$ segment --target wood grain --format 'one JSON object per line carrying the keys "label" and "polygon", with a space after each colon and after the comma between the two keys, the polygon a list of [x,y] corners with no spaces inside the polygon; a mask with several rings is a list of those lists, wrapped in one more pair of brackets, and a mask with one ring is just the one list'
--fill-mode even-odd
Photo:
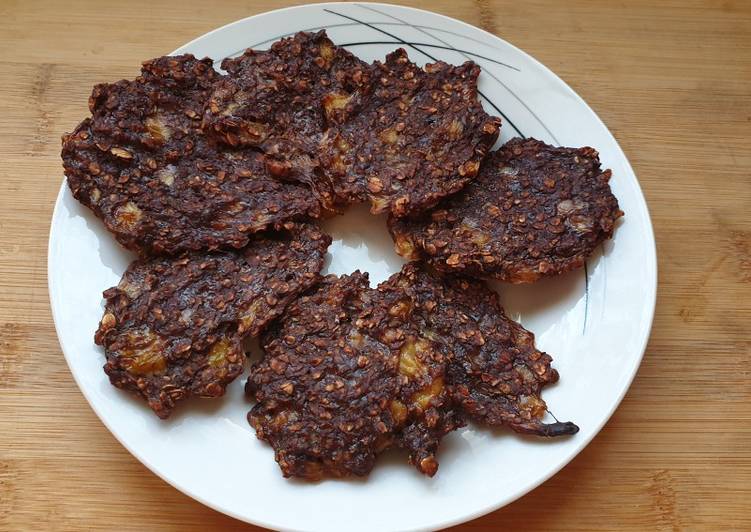
{"label": "wood grain", "polygon": [[[630,158],[647,196],[657,237],[660,283],[654,329],[642,367],[626,399],[601,434],[570,465],[543,486],[507,507],[456,529],[564,530],[585,529],[661,530],[751,528],[751,148],[751,3],[742,0],[586,1],[438,0],[404,3],[431,9],[488,29],[524,49],[560,74],[602,116]],[[94,83],[134,75],[141,60],[162,54],[215,27],[252,14],[282,6],[288,2],[206,2],[137,0],[117,3],[76,0],[67,2],[5,0],[0,5],[0,177],[4,192],[0,196],[0,524],[2,530],[52,529],[229,530],[251,528],[200,505],[156,478],[119,445],[90,410],[65,365],[52,324],[46,288],[46,246],[51,209],[60,183],[59,137],[85,115],[87,98]]]}

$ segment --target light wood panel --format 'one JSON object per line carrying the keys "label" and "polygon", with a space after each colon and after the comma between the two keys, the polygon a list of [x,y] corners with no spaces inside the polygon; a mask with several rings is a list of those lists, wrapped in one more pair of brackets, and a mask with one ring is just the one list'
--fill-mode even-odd
{"label": "light wood panel", "polygon": [[[529,495],[499,511],[457,528],[462,530],[687,529],[751,529],[751,215],[751,3],[743,1],[570,1],[441,0],[405,3],[454,16],[495,33],[526,50],[558,73],[595,108],[617,137],[637,172],[650,206],[658,242],[660,284],[654,328],[643,365],[625,401],[600,435],[562,472]],[[248,2],[130,1],[117,4],[80,0],[67,2],[6,0],[0,4],[0,320],[0,530],[50,529],[229,530],[251,528],[195,503],[150,473],[118,444],[90,410],[64,363],[52,324],[46,289],[46,242],[51,211],[60,181],[59,137],[85,115],[87,98],[93,83],[134,75],[142,59],[160,55],[219,25],[292,2]]]}

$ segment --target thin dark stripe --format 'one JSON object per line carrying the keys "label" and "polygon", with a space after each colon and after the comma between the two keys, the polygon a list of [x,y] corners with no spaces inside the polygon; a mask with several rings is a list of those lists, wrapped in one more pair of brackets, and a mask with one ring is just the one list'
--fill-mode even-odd
{"label": "thin dark stripe", "polygon": [[468,51],[451,47],[452,46],[444,46],[427,43],[423,43],[403,41],[368,41],[366,42],[361,42],[343,43],[338,45],[345,47],[349,46],[370,45],[397,44],[406,44],[413,47],[416,46],[423,46],[427,47],[455,51],[467,55],[480,58],[508,68],[520,72],[518,68],[513,66],[493,59],[485,56]]}
{"label": "thin dark stripe", "polygon": [[[249,48],[253,48],[279,39],[293,35],[298,32],[306,32],[337,27],[347,27],[360,25],[360,23],[354,22],[347,22],[349,23],[329,24],[322,26],[318,26],[301,29],[279,35],[256,43],[245,47],[232,53],[227,55],[226,57],[234,56]],[[429,26],[415,25],[410,26],[417,29],[427,29],[460,37],[467,39],[482,45],[497,49],[484,42],[477,39],[441,28],[437,28]],[[395,18],[398,22],[390,22],[374,21],[369,23],[374,25],[399,26],[408,25]],[[519,69],[511,65],[501,64],[518,71]],[[359,5],[361,8],[366,6]]]}
{"label": "thin dark stripe", "polygon": [[583,336],[586,332],[587,322],[588,315],[589,299],[589,282],[588,265],[586,261],[584,263],[585,291],[585,301],[584,318],[582,334]]}
{"label": "thin dark stripe", "polygon": [[[396,35],[374,26],[371,24],[357,19],[348,15],[346,15],[324,8],[324,11],[359,23],[374,30],[389,36],[399,41],[400,43],[410,47],[424,55],[433,61],[438,61],[438,59],[425,51],[415,46],[410,44]],[[485,99],[502,118],[516,131],[519,136],[526,137],[505,114],[484,94],[478,89],[478,95]]]}
{"label": "thin dark stripe", "polygon": [[[324,29],[332,27],[342,27],[351,26],[357,24],[349,23],[343,23],[339,24],[328,24],[324,26],[319,26],[302,29],[287,33],[274,37],[265,40],[254,44],[247,47],[248,48],[254,48],[257,46],[286,37],[293,35],[299,32],[308,32],[316,30]],[[241,51],[245,50],[247,48],[243,48]]]}
{"label": "thin dark stripe", "polygon": [[[447,30],[442,28],[438,28],[414,24],[410,25],[417,29],[428,29],[460,37],[477,43],[487,47],[492,48],[498,51],[502,50],[485,42],[474,38],[464,34]],[[360,7],[368,9],[381,13],[380,11],[376,10],[370,6],[365,6],[361,4],[356,4]],[[405,23],[402,20],[389,14],[383,13],[393,19]],[[380,22],[378,23],[386,25],[392,23]]]}

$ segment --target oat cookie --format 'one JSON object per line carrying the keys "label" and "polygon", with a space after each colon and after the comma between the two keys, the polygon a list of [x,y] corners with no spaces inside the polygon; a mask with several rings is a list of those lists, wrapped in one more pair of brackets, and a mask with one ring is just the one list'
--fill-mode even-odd
{"label": "oat cookie", "polygon": [[[456,407],[474,421],[493,426],[507,425],[515,431],[547,436],[555,436],[575,433],[579,429],[572,423],[542,423],[546,407],[539,394],[544,386],[557,382],[559,373],[551,367],[551,357],[535,348],[533,334],[506,316],[495,292],[489,289],[484,282],[451,276],[442,276],[417,263],[410,263],[378,288],[379,292],[390,292],[399,297],[400,307],[405,313],[405,320],[418,336],[418,346],[414,351],[419,356],[415,365],[424,373],[428,368],[420,368],[424,360],[442,361],[446,367],[442,382]],[[396,311],[392,306],[389,312]]]}
{"label": "oat cookie", "polygon": [[481,68],[470,61],[456,67],[439,61],[420,68],[410,61],[404,49],[399,49],[387,56],[384,62],[375,62],[372,66],[372,85],[367,95],[353,100],[335,100],[338,113],[332,115],[332,125],[323,141],[321,156],[322,165],[335,187],[356,185],[359,200],[370,200],[372,213],[390,212],[395,218],[421,212],[442,198],[459,190],[476,176],[482,159],[495,142],[500,131],[500,119],[486,115],[477,98],[477,80]]}
{"label": "oat cookie", "polygon": [[370,472],[379,453],[391,445],[396,422],[389,408],[397,389],[396,379],[397,357],[389,347],[359,332],[354,322],[358,314],[367,306],[370,292],[367,274],[356,273],[340,277],[329,275],[314,289],[293,303],[261,338],[264,359],[252,367],[245,390],[258,401],[247,417],[260,438],[274,447],[276,459],[285,477],[301,477],[312,481],[328,477],[364,476]]}
{"label": "oat cookie", "polygon": [[328,128],[330,115],[341,113],[344,101],[357,101],[369,88],[369,65],[344,49],[333,44],[324,31],[314,33],[299,33],[275,42],[268,51],[247,50],[240,57],[224,59],[221,66],[229,74],[218,83],[206,107],[203,123],[206,132],[231,146],[255,147],[266,153],[272,162],[268,168],[282,179],[308,183],[329,208],[349,203],[355,199],[356,192],[339,187],[336,198],[331,183],[321,170],[318,158],[319,144]]}
{"label": "oat cookie", "polygon": [[266,158],[257,152],[235,150],[217,143],[203,134],[200,126],[203,109],[220,75],[214,71],[210,59],[198,60],[190,55],[158,58],[144,63],[141,76],[133,80],[95,86],[89,103],[92,116],[86,119],[71,133],[64,137],[62,155],[67,180],[74,197],[93,210],[123,246],[143,254],[175,254],[183,251],[243,247],[252,233],[319,214],[319,205],[305,186],[278,180],[269,173]]}
{"label": "oat cookie", "polygon": [[214,397],[223,395],[226,386],[242,372],[244,357],[241,341],[245,336],[255,336],[299,294],[317,281],[330,238],[313,226],[291,227],[282,233],[256,235],[248,246],[240,251],[192,252],[179,257],[139,259],[129,266],[119,284],[104,292],[106,303],[105,312],[95,336],[96,343],[104,347],[107,360],[104,368],[113,385],[140,395],[161,419],[168,417],[179,400],[189,396]]}
{"label": "oat cookie", "polygon": [[398,253],[410,259],[423,258],[438,270],[517,283],[532,282],[544,276],[556,275],[582,266],[587,257],[605,240],[612,236],[616,220],[623,215],[609,187],[610,170],[601,170],[598,154],[593,148],[557,148],[533,139],[513,139],[485,159],[477,179],[459,193],[443,201],[431,211],[409,219],[390,218],[389,227]]}

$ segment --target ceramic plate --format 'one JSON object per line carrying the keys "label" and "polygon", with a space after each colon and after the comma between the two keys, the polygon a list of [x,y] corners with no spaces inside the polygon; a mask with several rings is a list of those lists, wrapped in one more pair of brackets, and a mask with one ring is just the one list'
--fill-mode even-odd
{"label": "ceramic plate", "polygon": [[[194,400],[182,405],[170,421],[160,421],[145,405],[111,386],[102,370],[104,354],[92,341],[103,308],[102,291],[116,284],[133,255],[119,247],[100,222],[62,187],[54,210],[49,245],[49,289],[57,333],[72,373],[91,406],[119,441],[152,471],[191,497],[238,519],[275,529],[343,531],[434,529],[469,520],[515,500],[556,473],[589,443],[609,418],[625,394],[639,366],[651,326],[656,294],[656,263],[654,238],[646,205],[633,170],[610,132],[583,100],[542,64],[502,39],[467,24],[434,13],[390,5],[330,3],[289,8],[244,19],[208,33],[174,51],[220,59],[239,54],[247,47],[266,48],[274,41],[295,32],[326,29],[331,39],[368,61],[381,58],[396,47],[405,47],[413,61],[421,64],[439,59],[456,65],[470,59],[481,65],[480,88],[487,112],[503,116],[501,143],[519,134],[566,146],[590,145],[598,149],[604,166],[613,169],[612,188],[626,214],[615,233],[582,270],[527,286],[496,286],[510,315],[536,334],[538,347],[551,353],[562,380],[542,395],[558,419],[575,421],[581,429],[575,437],[545,440],[471,426],[447,436],[439,454],[440,470],[433,479],[419,475],[398,451],[383,456],[368,479],[311,484],[283,479],[270,447],[259,441],[245,419],[249,406],[243,395],[244,376],[233,383],[222,400]],[[365,208],[356,208],[324,224],[334,237],[325,270],[343,275],[359,268],[370,273],[373,286],[398,270],[403,261],[394,253],[384,218],[370,216]]]}

